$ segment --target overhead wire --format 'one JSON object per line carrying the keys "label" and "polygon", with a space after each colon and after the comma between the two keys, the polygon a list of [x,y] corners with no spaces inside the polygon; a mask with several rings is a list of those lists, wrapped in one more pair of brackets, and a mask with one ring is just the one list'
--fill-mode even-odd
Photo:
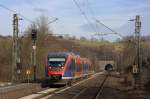
{"label": "overhead wire", "polygon": [[89,19],[86,14],[82,9],[76,0],[73,0],[74,3],[77,7],[85,19],[88,23],[89,25],[92,29],[93,30],[95,31],[93,32],[97,32],[93,25]]}
{"label": "overhead wire", "polygon": [[[40,8],[39,5],[38,5],[34,3],[30,0],[26,0],[27,3],[32,6],[35,11],[36,7],[38,9],[42,9],[43,11],[43,8]],[[49,19],[50,21],[49,17],[51,18],[51,21],[48,22],[47,25],[48,25],[58,20],[58,18],[54,17],[50,15],[51,16],[47,15],[50,16],[48,17],[48,21]],[[41,10],[40,12],[42,12]],[[43,15],[42,14],[42,16],[43,16]],[[52,20],[52,19],[53,19],[54,20]]]}
{"label": "overhead wire", "polygon": [[[92,29],[96,32],[97,32],[97,31],[89,19],[86,14],[81,8],[77,1],[75,0],[73,0],[73,1],[80,11],[81,13],[89,24]],[[115,31],[106,25],[95,18],[94,13],[90,5],[89,7],[90,11],[93,16],[93,19],[96,19],[94,20],[108,29],[114,33],[111,34],[116,34],[120,36],[121,37],[123,37],[121,34]],[[17,13],[17,11],[11,9],[1,4],[0,3],[0,7],[11,12],[16,13],[20,16],[27,21],[31,23],[32,23],[34,22],[20,13]],[[85,0],[88,2],[88,6],[90,4],[88,0]]]}
{"label": "overhead wire", "polygon": [[33,21],[28,18],[20,13],[17,13],[17,11],[11,9],[1,4],[0,3],[0,7],[10,12],[12,12],[18,14],[20,16],[25,20],[31,23],[33,23]]}
{"label": "overhead wire", "polygon": [[[85,0],[87,4],[87,9],[88,7],[90,14],[91,12],[91,16],[94,22],[94,24],[96,19],[95,15],[94,10],[93,10],[91,5],[89,1],[90,0]],[[98,24],[95,24],[96,31],[97,30],[99,33],[99,29]]]}
{"label": "overhead wire", "polygon": [[[89,11],[91,14],[93,21],[95,22],[96,19],[94,11],[92,8],[91,3],[90,4],[89,0],[85,0],[85,1],[87,5],[87,9],[88,7]],[[98,35],[100,37],[101,36],[103,40],[103,36],[107,34],[98,33],[100,32],[100,30],[98,24],[95,24],[95,27],[97,31],[98,31],[96,35]]]}
{"label": "overhead wire", "polygon": [[[121,37],[122,38],[124,37],[119,33],[109,27],[100,21],[98,20],[95,21],[97,22],[105,27],[112,32],[114,32],[111,34],[115,34]],[[110,34],[110,33],[109,32],[109,34]]]}
{"label": "overhead wire", "polygon": [[[86,0],[88,7],[89,10],[92,15],[93,20],[94,20],[98,23],[102,25],[106,28],[112,32],[114,33],[107,33],[110,34],[114,34],[118,35],[122,38],[124,37],[119,33],[109,27],[100,21],[98,20],[97,19],[94,14],[94,12],[91,6],[90,7],[90,3],[89,0]],[[103,35],[103,34],[102,33],[102,35]]]}
{"label": "overhead wire", "polygon": [[88,8],[90,13],[91,13],[93,20],[96,20],[95,14],[90,4],[89,0],[85,0],[87,3],[87,8]]}

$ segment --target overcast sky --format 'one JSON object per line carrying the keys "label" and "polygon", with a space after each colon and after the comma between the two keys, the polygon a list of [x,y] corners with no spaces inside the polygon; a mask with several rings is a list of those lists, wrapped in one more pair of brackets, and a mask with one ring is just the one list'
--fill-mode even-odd
{"label": "overcast sky", "polygon": [[[50,25],[50,26],[54,33],[73,34],[71,35],[82,36],[86,36],[88,37],[96,32],[102,33],[101,32],[107,33],[111,31],[106,30],[103,26],[97,24],[93,18],[93,17],[99,20],[108,26],[114,29],[123,35],[132,35],[134,31],[134,23],[127,20],[132,19],[137,15],[141,15],[142,25],[142,35],[149,35],[150,17],[149,8],[150,10],[150,0],[76,0],[77,2],[85,13],[92,24],[92,26],[97,27],[96,31],[91,28],[89,24],[85,19],[73,1],[74,0],[0,0],[0,5],[3,5],[22,14],[31,20],[34,20],[41,15],[49,16],[49,20],[53,20],[56,17],[60,19],[56,22]],[[0,34],[3,35],[12,35],[12,15],[13,13],[6,10],[0,7]],[[24,20],[20,22],[20,27],[22,31],[30,24],[28,21]],[[119,37],[117,36],[111,36],[113,35],[105,37],[108,39],[113,39]]]}

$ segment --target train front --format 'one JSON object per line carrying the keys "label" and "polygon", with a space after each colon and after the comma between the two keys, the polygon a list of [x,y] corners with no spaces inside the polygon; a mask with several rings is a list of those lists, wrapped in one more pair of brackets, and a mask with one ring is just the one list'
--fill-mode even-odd
{"label": "train front", "polygon": [[49,56],[48,54],[47,60],[46,73],[46,77],[48,81],[48,82],[52,83],[61,82],[64,71],[65,66],[67,57],[67,55],[63,54],[50,54]]}

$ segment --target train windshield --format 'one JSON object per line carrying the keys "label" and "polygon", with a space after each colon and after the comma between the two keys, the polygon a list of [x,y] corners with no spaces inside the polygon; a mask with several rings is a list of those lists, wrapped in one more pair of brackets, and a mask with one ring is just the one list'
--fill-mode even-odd
{"label": "train windshield", "polygon": [[64,58],[49,58],[48,60],[49,66],[54,67],[60,67],[64,66],[66,59]]}

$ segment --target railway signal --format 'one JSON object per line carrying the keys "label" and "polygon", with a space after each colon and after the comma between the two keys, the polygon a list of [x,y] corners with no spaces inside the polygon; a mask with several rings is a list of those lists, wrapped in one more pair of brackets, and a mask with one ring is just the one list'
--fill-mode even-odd
{"label": "railway signal", "polygon": [[37,30],[36,29],[32,29],[31,36],[32,40],[35,41],[37,40]]}
{"label": "railway signal", "polygon": [[32,29],[31,33],[32,45],[32,56],[31,60],[33,67],[33,80],[36,81],[36,46],[37,34],[37,30],[36,29]]}

